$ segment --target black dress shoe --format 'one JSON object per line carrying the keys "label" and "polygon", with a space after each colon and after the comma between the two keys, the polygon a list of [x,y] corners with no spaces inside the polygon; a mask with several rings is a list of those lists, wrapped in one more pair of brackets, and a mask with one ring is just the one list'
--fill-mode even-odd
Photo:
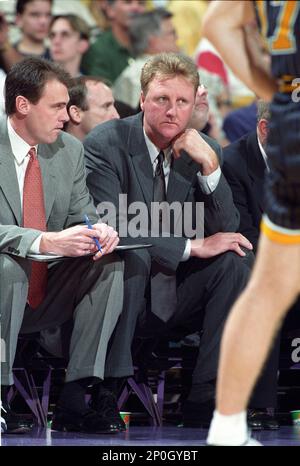
{"label": "black dress shoe", "polygon": [[187,400],[184,404],[182,412],[183,419],[183,427],[199,427],[208,428],[210,425],[215,407],[215,403],[214,400],[208,400],[207,402],[201,403],[192,402]]}
{"label": "black dress shoe", "polygon": [[101,388],[97,396],[93,397],[90,406],[93,410],[97,411],[98,414],[109,423],[116,425],[119,431],[126,431],[126,426],[124,422],[119,413],[116,397],[114,393],[107,389]]}
{"label": "black dress shoe", "polygon": [[69,409],[57,407],[53,416],[51,427],[52,430],[70,432],[74,431],[77,432],[81,432],[99,434],[108,434],[120,432],[115,424],[108,422],[95,411],[91,409],[87,409],[84,413],[80,413],[69,410]]}
{"label": "black dress shoe", "polygon": [[249,409],[247,413],[247,422],[250,429],[255,430],[275,430],[279,429],[279,423],[275,418],[275,417],[269,414],[264,410],[261,410]]}

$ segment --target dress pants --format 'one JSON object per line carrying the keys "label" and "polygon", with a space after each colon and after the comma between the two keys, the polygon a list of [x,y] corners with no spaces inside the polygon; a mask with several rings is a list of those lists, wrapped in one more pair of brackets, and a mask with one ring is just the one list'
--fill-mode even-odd
{"label": "dress pants", "polygon": [[234,253],[228,252],[211,259],[204,260],[193,258],[180,264],[177,270],[177,295],[178,303],[174,315],[165,323],[149,311],[149,306],[145,306],[147,295],[147,288],[150,278],[150,259],[148,251],[144,251],[143,257],[134,255],[128,261],[125,257],[125,275],[124,308],[120,319],[115,330],[107,360],[105,376],[114,377],[125,377],[133,374],[131,351],[131,344],[135,329],[137,318],[139,316],[138,326],[143,335],[158,338],[174,333],[183,336],[201,328],[202,333],[199,352],[193,376],[195,383],[203,383],[216,377],[220,342],[224,324],[231,306],[246,284],[250,272],[250,268],[245,260]]}
{"label": "dress pants", "polygon": [[26,305],[30,264],[28,260],[5,254],[0,254],[0,301],[2,338],[5,348],[5,360],[1,365],[1,382],[4,386],[13,384],[12,368],[15,356],[18,334],[35,332],[61,325],[73,317],[73,329],[70,342],[69,359],[66,376],[67,382],[87,377],[94,376],[103,379],[107,345],[122,309],[123,301],[123,264],[118,255],[112,254],[105,256],[95,263],[90,257],[69,259],[49,264],[47,291],[45,299],[37,309],[33,310]]}

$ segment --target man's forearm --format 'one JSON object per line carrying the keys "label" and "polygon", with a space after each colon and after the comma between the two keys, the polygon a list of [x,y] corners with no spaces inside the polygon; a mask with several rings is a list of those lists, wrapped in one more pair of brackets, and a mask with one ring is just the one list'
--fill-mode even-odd
{"label": "man's forearm", "polygon": [[209,39],[219,52],[223,59],[232,70],[234,74],[258,95],[265,99],[270,100],[273,94],[277,89],[274,81],[259,61],[254,61],[246,39],[246,25],[255,20],[254,12],[252,2],[247,1],[243,2],[224,1],[211,4],[204,22],[203,34]]}

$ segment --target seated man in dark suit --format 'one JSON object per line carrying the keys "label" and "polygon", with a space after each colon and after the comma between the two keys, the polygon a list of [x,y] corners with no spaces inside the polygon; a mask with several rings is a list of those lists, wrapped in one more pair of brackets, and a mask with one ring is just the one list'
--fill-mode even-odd
{"label": "seated man in dark suit", "polygon": [[[115,378],[126,377],[133,373],[131,347],[138,315],[140,329],[144,334],[158,338],[173,332],[183,336],[201,329],[202,333],[198,357],[194,371],[192,388],[184,409],[184,422],[198,420],[198,424],[207,426],[214,408],[215,384],[220,339],[229,308],[248,280],[249,270],[246,251],[251,255],[252,244],[236,231],[239,220],[230,189],[221,171],[222,158],[220,146],[210,138],[187,126],[192,114],[199,83],[199,75],[192,60],[179,54],[170,53],[152,56],[144,66],[141,75],[141,113],[129,118],[107,122],[94,128],[84,141],[86,160],[88,170],[87,183],[100,212],[109,220],[114,214],[113,205],[117,213],[117,227],[123,243],[151,243],[154,247],[126,254],[125,262],[125,290],[123,311],[116,328],[106,363],[106,377]],[[195,226],[198,203],[204,203],[204,235],[197,228],[188,231],[187,224]],[[175,201],[179,211],[169,212],[172,221],[167,225],[165,212]],[[153,214],[158,206],[163,207],[157,223]],[[187,206],[191,207],[190,216],[183,217]],[[135,216],[138,204],[141,213],[138,221]],[[128,209],[120,204],[125,195]]]}
{"label": "seated man in dark suit", "polygon": [[[72,320],[73,324],[66,377],[52,423],[52,429],[82,431],[92,433],[110,433],[118,430],[85,404],[85,393],[88,386],[103,379],[106,353],[108,342],[122,309],[123,293],[123,265],[120,258],[112,253],[119,241],[116,231],[107,225],[97,222],[99,218],[87,188],[82,144],[75,138],[61,131],[63,125],[68,119],[67,111],[69,75],[58,66],[46,60],[31,57],[17,63],[7,75],[5,86],[5,102],[7,117],[0,120],[0,278],[1,343],[5,342],[5,359],[1,361],[1,397],[4,410],[0,413],[6,422],[8,433],[20,433],[28,430],[28,424],[11,411],[7,401],[8,388],[14,383],[12,369],[15,357],[18,335],[36,332],[56,326]],[[39,257],[50,253],[69,258],[48,263],[38,261]],[[84,215],[89,215],[92,225],[84,225]],[[35,254],[35,260],[29,260],[28,254]],[[96,240],[102,244],[102,251],[97,247]]]}
{"label": "seated man in dark suit", "polygon": [[[267,169],[267,157],[266,150],[267,146],[268,126],[270,118],[270,111],[269,104],[259,99],[257,106],[257,129],[224,148],[224,159],[223,172],[232,190],[234,202],[240,213],[240,223],[239,230],[253,245],[254,252],[256,253],[259,234],[259,227],[263,211],[263,198],[264,176]],[[274,417],[267,413],[265,408],[272,408],[276,407],[277,387],[277,377],[280,342],[278,337],[263,373],[258,382],[249,407],[256,408],[248,410],[248,424],[255,429],[273,429],[278,428],[278,423]]]}

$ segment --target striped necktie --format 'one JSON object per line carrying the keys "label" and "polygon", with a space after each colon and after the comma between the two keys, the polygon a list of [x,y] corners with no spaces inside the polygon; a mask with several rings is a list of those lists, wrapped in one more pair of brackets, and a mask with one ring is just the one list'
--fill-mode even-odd
{"label": "striped necktie", "polygon": [[[176,308],[177,303],[176,284],[176,276],[174,272],[169,270],[165,267],[155,261],[152,261],[151,272],[151,312],[165,322],[172,316]],[[157,203],[166,201],[166,193],[165,178],[163,168],[164,154],[161,150],[157,157],[157,165],[155,171],[153,183],[153,202]],[[167,225],[163,226],[162,211],[161,209],[159,212],[159,228],[161,231],[166,230]]]}

